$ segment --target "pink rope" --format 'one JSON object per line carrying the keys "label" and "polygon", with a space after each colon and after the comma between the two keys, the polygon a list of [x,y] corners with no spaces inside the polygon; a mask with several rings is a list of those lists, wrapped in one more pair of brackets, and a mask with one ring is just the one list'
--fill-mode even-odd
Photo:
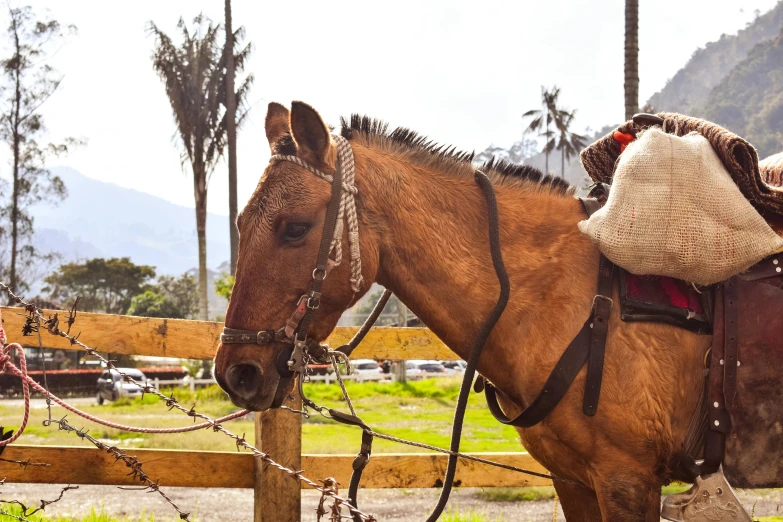
{"label": "pink rope", "polygon": [[[24,392],[25,410],[23,421],[17,433],[11,438],[5,441],[0,441],[0,446],[6,445],[17,439],[23,432],[29,417],[29,390],[28,383],[37,391],[64,408],[86,419],[104,426],[124,431],[142,433],[161,433],[165,434],[189,432],[212,427],[220,423],[232,420],[246,415],[250,410],[242,410],[217,419],[183,427],[173,428],[151,428],[128,426],[104,420],[89,414],[74,407],[52,394],[27,375],[26,361],[22,347],[17,342],[6,346],[6,352],[0,353],[0,372],[5,371],[21,378]],[[7,352],[10,347],[16,347],[20,357],[20,369],[10,362],[10,357]]]}
{"label": "pink rope", "polygon": [[[27,370],[26,361],[23,349],[18,343],[12,343],[4,347],[0,353],[0,374],[7,369],[5,368],[12,367],[22,379],[24,402],[24,413],[22,422],[19,428],[13,436],[6,440],[0,441],[0,447],[5,446],[15,441],[21,436],[25,429],[29,419],[30,403],[30,394],[28,381],[33,381],[27,375]],[[10,352],[14,349],[16,349],[20,359],[21,370],[15,367],[10,361]],[[0,326],[0,338],[5,339],[4,333]]]}

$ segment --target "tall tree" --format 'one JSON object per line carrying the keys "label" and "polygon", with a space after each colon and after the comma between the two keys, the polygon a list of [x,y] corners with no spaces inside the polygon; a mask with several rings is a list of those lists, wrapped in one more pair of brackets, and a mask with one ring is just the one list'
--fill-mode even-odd
{"label": "tall tree", "polygon": [[634,114],[639,113],[639,101],[638,97],[639,83],[638,55],[639,51],[638,40],[638,0],[625,0],[625,15],[624,80],[625,102],[625,121],[630,120]]}
{"label": "tall tree", "polygon": [[234,47],[234,37],[232,25],[231,0],[225,0],[225,26],[226,40],[224,49],[226,64],[226,104],[228,160],[229,210],[230,244],[230,274],[235,276],[237,260],[239,235],[236,223],[238,211],[237,190],[236,121],[235,68],[233,53]]}
{"label": "tall tree", "polygon": [[4,239],[10,240],[10,245],[1,247],[9,253],[10,261],[1,274],[14,289],[23,290],[27,287],[24,268],[45,258],[33,245],[33,218],[29,211],[31,206],[42,201],[57,202],[68,195],[64,183],[46,168],[47,159],[67,152],[69,146],[77,145],[78,141],[70,138],[59,144],[38,143],[46,131],[40,109],[61,84],[62,78],[46,61],[52,51],[60,45],[67,32],[74,33],[77,29],[73,26],[62,27],[56,20],[37,19],[31,7],[16,8],[8,6],[9,21],[7,36],[10,41],[10,56],[0,61],[3,76],[0,88],[0,105],[3,111],[0,115],[0,137],[10,148],[12,159],[10,199],[0,210],[10,229],[3,232]]}
{"label": "tall tree", "polygon": [[576,110],[570,111],[560,111],[557,123],[557,127],[559,134],[559,139],[557,145],[557,149],[561,151],[561,177],[564,178],[565,162],[573,156],[577,155],[586,145],[586,137],[582,135],[572,132],[570,129],[576,114]]}
{"label": "tall tree", "polygon": [[556,85],[549,91],[543,85],[541,88],[541,108],[530,110],[523,114],[523,118],[533,117],[524,132],[526,134],[534,132],[544,137],[545,143],[543,151],[545,155],[545,173],[549,174],[549,156],[556,146],[556,131],[552,129],[552,125],[558,126],[563,111],[558,110],[557,104],[560,90]]}
{"label": "tall tree", "polygon": [[[155,36],[156,42],[152,58],[154,69],[164,83],[182,145],[181,161],[183,166],[189,163],[193,178],[199,257],[199,319],[208,320],[208,284],[206,258],[207,187],[209,179],[225,149],[227,134],[228,120],[225,108],[225,97],[226,89],[225,54],[218,42],[220,28],[202,15],[194,17],[192,34],[181,17],[177,25],[182,41],[179,46],[152,22],[148,26],[151,34]],[[253,78],[250,74],[236,92],[236,105],[243,105]],[[247,46],[233,56],[236,70],[243,70],[252,47]],[[244,111],[235,122],[240,126],[248,111]],[[241,29],[233,34],[238,41],[244,34]]]}
{"label": "tall tree", "polygon": [[65,303],[72,302],[76,296],[82,296],[79,308],[89,312],[98,312],[114,314],[123,314],[127,311],[133,297],[149,289],[149,282],[155,275],[154,267],[146,265],[135,265],[128,257],[107,259],[96,258],[85,261],[64,264],[55,272],[45,278],[46,285],[42,290],[50,295],[52,299]]}

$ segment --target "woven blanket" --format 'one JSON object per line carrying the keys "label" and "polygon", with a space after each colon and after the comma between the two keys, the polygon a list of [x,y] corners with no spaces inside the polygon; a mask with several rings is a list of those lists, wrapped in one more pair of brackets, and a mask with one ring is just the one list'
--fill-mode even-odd
{"label": "woven blanket", "polygon": [[[681,136],[697,131],[708,140],[742,193],[758,211],[783,215],[783,154],[779,154],[766,159],[760,163],[755,148],[742,138],[711,122],[674,113],[659,113],[658,116],[664,119],[663,128],[665,132]],[[611,183],[615,165],[624,145],[614,137],[617,132],[635,137],[637,133],[643,129],[632,122],[628,121],[606,136],[598,140],[582,151],[581,156],[582,164],[593,181]]]}

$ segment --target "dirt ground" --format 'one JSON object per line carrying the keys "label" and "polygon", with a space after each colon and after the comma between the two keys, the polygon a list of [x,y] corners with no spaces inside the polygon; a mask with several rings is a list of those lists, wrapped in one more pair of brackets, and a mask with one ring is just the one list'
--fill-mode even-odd
{"label": "dirt ground", "polygon": [[[136,491],[129,491],[103,486],[81,486],[78,490],[68,491],[61,501],[48,507],[46,513],[53,515],[79,515],[88,513],[91,507],[104,508],[107,513],[115,516],[132,517],[142,512],[155,515],[155,520],[161,522],[175,519],[173,510],[156,494]],[[225,489],[165,488],[165,492],[182,508],[195,513],[197,521],[253,522],[253,495],[251,490]],[[379,521],[422,522],[434,506],[439,490],[360,490],[359,502],[363,511],[374,514]],[[488,502],[478,497],[478,490],[465,488],[454,491],[448,508],[462,514],[479,513],[484,515],[487,522],[505,521],[524,522],[548,522],[553,520],[553,500],[512,503],[504,502]],[[740,500],[749,511],[755,506],[755,516],[783,515],[783,490],[739,491]],[[7,499],[15,498],[32,500],[56,498],[61,488],[54,485],[6,484],[0,488],[0,497]],[[315,521],[314,511],[319,497],[315,492],[307,491],[303,493],[303,521]],[[557,520],[564,521],[562,511],[558,508]]]}

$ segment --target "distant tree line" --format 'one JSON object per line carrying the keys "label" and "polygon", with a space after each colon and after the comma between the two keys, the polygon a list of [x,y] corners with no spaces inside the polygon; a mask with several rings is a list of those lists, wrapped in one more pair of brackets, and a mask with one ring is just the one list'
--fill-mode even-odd
{"label": "distant tree line", "polygon": [[45,285],[42,290],[53,301],[60,303],[62,307],[66,307],[81,295],[79,310],[90,312],[133,315],[137,316],[187,319],[195,318],[198,312],[198,283],[192,275],[186,273],[178,277],[167,275],[156,276],[156,268],[146,265],[135,265],[128,257],[107,259],[96,258],[81,262],[66,263],[44,279]]}

